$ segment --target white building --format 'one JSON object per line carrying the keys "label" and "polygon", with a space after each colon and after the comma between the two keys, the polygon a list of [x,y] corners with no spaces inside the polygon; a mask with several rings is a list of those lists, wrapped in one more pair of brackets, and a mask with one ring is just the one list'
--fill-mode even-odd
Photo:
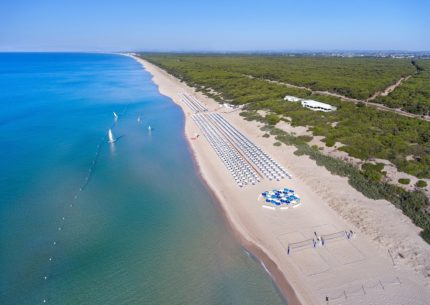
{"label": "white building", "polygon": [[288,95],[284,97],[284,100],[292,102],[297,102],[301,101],[301,99],[297,97],[293,96],[290,96]]}
{"label": "white building", "polygon": [[318,111],[328,112],[335,111],[338,109],[334,106],[316,101],[312,100],[307,100],[292,96],[287,95],[284,98],[285,101],[294,102],[301,102],[302,106],[307,108],[311,110]]}
{"label": "white building", "polygon": [[302,106],[307,108],[311,110],[317,111],[321,111],[328,112],[335,111],[337,108],[334,106],[316,101],[312,100],[302,100],[301,102]]}

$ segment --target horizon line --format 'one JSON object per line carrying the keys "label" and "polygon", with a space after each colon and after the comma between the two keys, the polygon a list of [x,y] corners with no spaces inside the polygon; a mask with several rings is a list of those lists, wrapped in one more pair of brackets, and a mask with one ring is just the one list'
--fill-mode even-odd
{"label": "horizon line", "polygon": [[318,53],[394,53],[430,53],[430,50],[413,50],[391,49],[365,49],[361,50],[351,49],[284,49],[264,50],[260,49],[250,50],[204,50],[206,49],[198,50],[115,50],[108,51],[96,50],[48,50],[0,50],[0,53],[88,53],[107,54],[130,53],[172,53],[183,54],[188,53],[225,54],[234,53],[238,54],[251,53],[270,53],[274,54],[278,53],[295,54]]}

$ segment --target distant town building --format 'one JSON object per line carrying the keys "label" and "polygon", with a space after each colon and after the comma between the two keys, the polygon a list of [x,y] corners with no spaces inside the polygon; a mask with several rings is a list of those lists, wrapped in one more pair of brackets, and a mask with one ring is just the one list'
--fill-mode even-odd
{"label": "distant town building", "polygon": [[336,111],[337,109],[336,107],[328,104],[319,102],[314,100],[304,99],[299,98],[294,96],[290,96],[288,95],[284,97],[285,102],[286,101],[293,102],[301,102],[302,106],[311,110],[327,112]]}

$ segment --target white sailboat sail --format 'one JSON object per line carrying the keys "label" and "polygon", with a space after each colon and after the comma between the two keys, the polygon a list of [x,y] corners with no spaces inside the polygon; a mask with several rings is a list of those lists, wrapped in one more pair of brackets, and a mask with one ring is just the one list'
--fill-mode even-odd
{"label": "white sailboat sail", "polygon": [[118,116],[115,111],[114,113],[113,111],[114,119],[116,121],[118,120]]}
{"label": "white sailboat sail", "polygon": [[152,129],[150,125],[148,127],[148,131],[151,131]]}
{"label": "white sailboat sail", "polygon": [[110,143],[114,143],[116,141],[114,137],[111,129],[109,129],[108,134],[108,142]]}

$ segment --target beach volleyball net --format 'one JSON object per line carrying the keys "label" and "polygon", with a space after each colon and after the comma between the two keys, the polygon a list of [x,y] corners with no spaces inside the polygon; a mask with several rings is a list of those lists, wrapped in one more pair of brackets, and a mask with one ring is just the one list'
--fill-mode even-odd
{"label": "beach volleyball net", "polygon": [[299,250],[309,248],[314,248],[316,245],[316,243],[314,239],[309,239],[298,242],[290,243],[288,244],[287,253],[290,254],[295,250]]}
{"label": "beach volleyball net", "polygon": [[337,232],[329,234],[321,235],[321,242],[323,246],[326,242],[327,242],[335,240],[344,239],[349,239],[349,236],[347,232],[345,231],[341,231]]}

